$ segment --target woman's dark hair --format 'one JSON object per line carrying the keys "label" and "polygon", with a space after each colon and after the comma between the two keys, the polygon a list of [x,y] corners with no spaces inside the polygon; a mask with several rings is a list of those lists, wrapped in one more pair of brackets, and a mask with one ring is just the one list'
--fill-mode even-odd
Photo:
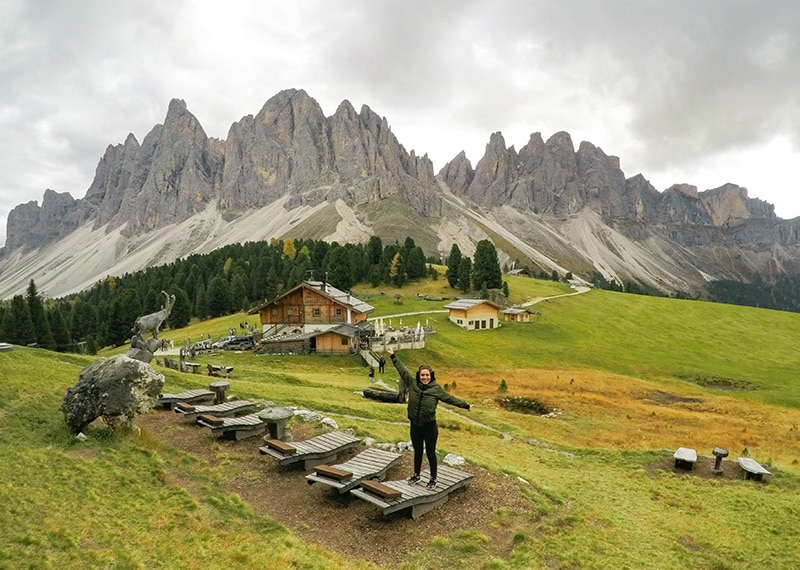
{"label": "woman's dark hair", "polygon": [[433,370],[430,366],[424,364],[419,366],[419,368],[416,374],[416,380],[420,382],[420,371],[424,369],[426,369],[430,371],[431,381],[435,381],[435,374]]}

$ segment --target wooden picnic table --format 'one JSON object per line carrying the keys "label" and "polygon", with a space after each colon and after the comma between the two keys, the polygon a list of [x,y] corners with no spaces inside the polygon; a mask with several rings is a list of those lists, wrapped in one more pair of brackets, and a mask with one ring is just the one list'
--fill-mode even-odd
{"label": "wooden picnic table", "polygon": [[764,475],[771,475],[773,474],[753,459],[748,457],[739,457],[737,461],[744,474],[745,478],[751,480],[761,481]]}
{"label": "wooden picnic table", "polygon": [[692,470],[693,467],[697,460],[697,455],[696,450],[688,448],[680,447],[674,452],[675,466],[676,468],[688,470]]}
{"label": "wooden picnic table", "polygon": [[229,388],[231,384],[227,381],[214,381],[209,384],[208,388],[215,393],[215,404],[222,404],[225,400],[225,393]]}
{"label": "wooden picnic table", "polygon": [[285,440],[286,436],[285,431],[286,424],[293,415],[293,411],[287,408],[275,406],[263,409],[258,415],[267,422],[267,426],[271,439]]}
{"label": "wooden picnic table", "polygon": [[226,378],[229,377],[234,368],[233,366],[227,366],[211,364],[207,364],[208,372],[209,376],[217,376]]}

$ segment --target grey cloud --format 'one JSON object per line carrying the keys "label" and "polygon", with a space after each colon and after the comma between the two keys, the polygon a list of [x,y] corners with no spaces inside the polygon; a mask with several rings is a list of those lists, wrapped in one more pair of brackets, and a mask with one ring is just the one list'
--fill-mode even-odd
{"label": "grey cloud", "polygon": [[245,1],[224,5],[193,0],[121,2],[89,1],[4,2],[0,14],[0,52],[0,128],[11,136],[0,137],[0,212],[42,196],[45,187],[83,197],[106,146],[123,142],[130,131],[140,139],[164,117],[170,98],[182,98],[211,136],[225,137],[231,123],[258,111],[267,99],[284,88],[304,88],[330,115],[344,98],[357,107],[366,104],[389,121],[403,146],[420,154],[429,153],[437,169],[463,149],[475,164],[492,132],[502,131],[509,145],[523,146],[534,131],[546,137],[566,129],[577,143],[586,139],[621,158],[625,174],[691,172],[727,153],[758,147],[783,134],[800,149],[800,12],[791,1],[625,1],[532,0],[397,2],[303,0],[286,4]]}

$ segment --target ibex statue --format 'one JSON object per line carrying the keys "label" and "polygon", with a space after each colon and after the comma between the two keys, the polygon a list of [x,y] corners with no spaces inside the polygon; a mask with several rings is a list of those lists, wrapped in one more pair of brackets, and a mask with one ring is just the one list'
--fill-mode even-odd
{"label": "ibex statue", "polygon": [[164,291],[162,291],[166,298],[166,303],[161,310],[141,317],[137,318],[131,332],[135,335],[140,335],[148,331],[152,331],[153,337],[157,339],[160,327],[169,315],[175,302],[175,295],[169,295]]}

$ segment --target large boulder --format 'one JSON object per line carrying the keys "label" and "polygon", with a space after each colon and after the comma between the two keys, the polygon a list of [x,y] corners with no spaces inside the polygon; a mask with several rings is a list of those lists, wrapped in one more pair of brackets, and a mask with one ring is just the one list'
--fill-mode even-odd
{"label": "large boulder", "polygon": [[78,382],[67,390],[61,406],[67,424],[71,431],[77,434],[97,418],[102,418],[107,425],[112,428],[124,424],[129,425],[136,415],[148,412],[156,405],[165,382],[164,375],[152,368],[149,364],[125,355],[119,355],[111,358],[100,358],[80,372]]}

